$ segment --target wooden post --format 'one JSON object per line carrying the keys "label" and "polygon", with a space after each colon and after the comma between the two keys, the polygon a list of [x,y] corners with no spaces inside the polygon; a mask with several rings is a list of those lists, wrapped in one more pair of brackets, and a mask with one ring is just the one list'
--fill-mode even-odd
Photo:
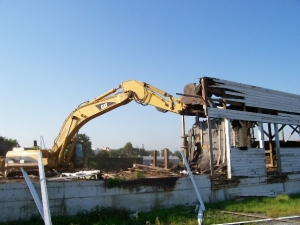
{"label": "wooden post", "polygon": [[274,166],[273,151],[272,136],[271,125],[272,124],[268,123],[268,128],[269,144],[270,159],[270,163],[272,167]]}
{"label": "wooden post", "polygon": [[223,150],[222,155],[223,153],[222,162],[223,163],[225,163],[226,157],[226,131],[227,133],[225,125],[225,121],[223,118],[222,122],[223,132],[222,136],[223,134]]}
{"label": "wooden post", "polygon": [[210,160],[211,176],[213,180],[214,177],[214,162],[213,147],[212,138],[211,125],[211,121],[209,116],[207,116],[208,129],[209,139],[209,150]]}
{"label": "wooden post", "polygon": [[157,167],[157,150],[154,150],[153,155],[153,166],[156,167]]}
{"label": "wooden post", "polygon": [[226,141],[226,151],[227,167],[227,178],[230,179],[232,178],[231,167],[231,159],[230,155],[231,149],[231,131],[230,127],[231,129],[230,119],[225,118],[224,120],[225,124]]}
{"label": "wooden post", "polygon": [[[282,128],[281,132],[282,130],[281,134],[282,132],[282,141],[286,141],[285,140],[284,129]],[[283,123],[282,126],[283,127],[284,127]]]}
{"label": "wooden post", "polygon": [[218,138],[219,136],[218,141],[218,149],[219,155],[217,161],[217,165],[221,164],[220,163],[221,157],[221,129],[220,118],[218,118]]}
{"label": "wooden post", "polygon": [[200,136],[201,142],[201,149],[203,146],[203,121],[200,122],[200,128],[201,126],[200,130],[200,134],[201,138]]}
{"label": "wooden post", "polygon": [[164,168],[167,169],[169,168],[169,149],[165,148],[164,151]]}
{"label": "wooden post", "polygon": [[183,143],[182,147],[181,147],[184,153],[186,158],[188,158],[188,155],[187,146],[188,148],[187,143],[187,138],[185,132],[185,120],[184,115],[181,115],[182,129],[182,133]]}
{"label": "wooden post", "polygon": [[276,153],[277,169],[277,171],[280,175],[281,171],[281,164],[280,149],[279,133],[278,130],[278,124],[275,123],[274,126],[275,133],[275,137],[276,149],[275,147]]}

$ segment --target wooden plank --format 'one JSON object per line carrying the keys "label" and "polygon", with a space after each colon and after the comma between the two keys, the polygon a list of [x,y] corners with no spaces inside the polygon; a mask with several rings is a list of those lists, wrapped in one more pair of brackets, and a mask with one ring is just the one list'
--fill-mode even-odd
{"label": "wooden plank", "polygon": [[[241,90],[245,90],[246,89],[258,91],[259,90],[264,90],[265,92],[279,95],[282,94],[293,97],[298,97],[300,100],[300,96],[295,94],[290,93],[276,90],[272,89],[265,88],[251,85],[244,84],[236,82],[229,81],[216,78],[210,78],[214,81],[219,83],[223,83],[224,84],[220,84],[216,87],[220,87],[221,85],[225,85],[228,87],[232,86],[231,87],[231,89],[235,89],[233,90],[240,88]],[[214,85],[208,85],[210,87]]]}
{"label": "wooden plank", "polygon": [[244,99],[240,99],[226,98],[221,98],[227,101],[237,102],[241,103],[245,103],[245,100]]}
{"label": "wooden plank", "polygon": [[[226,89],[225,93],[231,94],[235,96],[243,96],[245,100],[246,105],[259,108],[263,108],[281,111],[285,111],[290,112],[299,113],[300,109],[300,96],[293,94],[285,92],[264,88],[232,82],[223,80],[219,80],[214,78],[211,78],[216,82],[221,82],[221,84],[213,85],[209,85],[210,88],[222,89]],[[235,91],[240,92],[240,93],[233,92]],[[236,102],[241,100],[235,100]],[[235,99],[230,99],[233,101]],[[211,91],[214,92],[214,90]]]}
{"label": "wooden plank", "polygon": [[[256,153],[258,154],[252,153],[247,153],[247,157],[250,158],[256,158],[257,156],[262,157],[260,156],[264,156],[264,150],[263,153]],[[241,152],[239,153],[240,152],[235,152],[233,157],[232,155],[232,158],[238,158],[245,155],[245,154]]]}
{"label": "wooden plank", "polygon": [[264,91],[263,89],[262,91],[256,90],[248,90],[246,89],[242,91],[241,92],[246,95],[244,96],[247,97],[256,96],[258,99],[259,97],[261,98],[265,96],[267,97],[265,98],[271,98],[275,100],[278,99],[278,100],[282,99],[286,99],[292,101],[300,101],[300,95],[293,95],[295,96],[286,95],[285,91],[279,94],[275,92],[272,93]]}
{"label": "wooden plank", "polygon": [[282,99],[284,100],[272,101],[271,99],[267,98],[264,97],[264,99],[260,98],[247,98],[246,96],[245,101],[246,106],[250,106],[260,108],[269,109],[279,111],[284,111],[288,112],[295,113],[299,112],[300,108],[297,104],[299,104],[299,103],[286,100]]}
{"label": "wooden plank", "polygon": [[250,148],[246,150],[240,150],[236,148],[231,148],[231,162],[232,166],[233,176],[244,176],[251,177],[266,176],[265,163],[265,157],[264,152],[262,149]]}
{"label": "wooden plank", "polygon": [[[284,92],[279,94],[275,93],[269,93],[265,91],[254,90],[250,90],[246,88],[240,89],[233,88],[232,90],[240,92],[245,96],[242,96],[246,99],[249,98],[266,99],[266,98],[273,99],[275,103],[276,100],[280,101],[283,100],[287,100],[293,102],[299,102],[300,100],[299,96],[295,97],[296,96],[290,96],[285,94]],[[229,87],[225,87],[223,88],[227,88]]]}
{"label": "wooden plank", "polygon": [[289,174],[288,176],[289,180],[294,180],[292,181],[300,180],[300,174]]}
{"label": "wooden plank", "polygon": [[[254,168],[261,168],[262,164],[264,167],[265,163],[264,162],[260,162],[259,164],[259,162],[253,163],[250,161],[251,162],[244,161],[241,163],[235,162],[237,161],[232,161],[232,163],[235,167],[239,167],[241,168],[246,167],[248,171],[249,170],[250,170]],[[250,164],[251,168],[248,168]]]}
{"label": "wooden plank", "polygon": [[298,117],[288,118],[284,116],[277,115],[273,115],[257,113],[248,112],[231,110],[227,109],[211,108],[207,108],[209,116],[215,118],[225,118],[238,120],[257,121],[255,122],[273,123],[284,124],[295,125],[300,124],[300,116]]}
{"label": "wooden plank", "polygon": [[283,161],[289,161],[290,158],[290,161],[295,161],[295,158],[298,159],[296,158],[300,159],[300,156],[298,155],[290,154],[286,155],[282,155],[281,153],[281,157],[285,160]]}
{"label": "wooden plank", "polygon": [[287,173],[293,173],[300,172],[300,165],[299,163],[300,159],[300,155],[299,148],[283,148],[280,154],[281,160],[281,164],[282,172]]}
{"label": "wooden plank", "polygon": [[240,92],[234,92],[226,90],[225,89],[225,94],[230,95],[241,97],[245,97],[245,94]]}
{"label": "wooden plank", "polygon": [[300,154],[300,147],[296,148],[298,147],[291,147],[287,148],[282,148],[282,153],[288,152],[289,153],[293,153]]}
{"label": "wooden plank", "polygon": [[297,157],[282,157],[282,163],[292,163],[290,162],[295,163],[299,164],[300,157],[299,156]]}

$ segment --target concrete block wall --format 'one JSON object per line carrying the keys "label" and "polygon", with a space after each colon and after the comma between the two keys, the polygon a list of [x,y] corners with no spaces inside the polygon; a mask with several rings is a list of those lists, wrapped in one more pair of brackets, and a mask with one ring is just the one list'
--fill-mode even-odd
{"label": "concrete block wall", "polygon": [[[189,177],[182,177],[178,178],[173,177],[169,178],[160,178],[133,180],[120,183],[120,187],[108,188],[108,180],[93,180],[85,181],[81,180],[73,181],[53,181],[47,182],[47,187],[51,216],[64,215],[74,215],[85,210],[91,210],[97,206],[123,208],[127,208],[134,212],[137,211],[148,211],[156,207],[170,207],[176,205],[189,204],[193,204],[198,202],[196,195]],[[36,205],[25,182],[20,183],[6,183],[0,184],[0,197],[1,207],[0,222],[12,221],[20,219],[28,219],[33,215],[39,214]],[[208,176],[197,176],[196,180],[199,185],[204,201],[209,201],[210,191],[210,181]],[[37,192],[40,193],[39,183],[34,183]]]}
{"label": "concrete block wall", "polygon": [[[147,211],[157,207],[169,207],[177,205],[192,204],[198,204],[198,200],[191,181],[189,177],[169,178],[163,178],[143,179],[121,182],[119,187],[108,188],[108,180],[94,180],[84,181],[80,180],[74,181],[53,181],[47,182],[48,195],[50,206],[50,211],[52,216],[63,215],[74,215],[85,210],[91,210],[97,206],[123,208],[127,208],[133,212],[140,211]],[[283,182],[272,183],[268,183],[266,177],[246,178],[240,179],[236,186],[211,187],[211,182],[208,175],[199,175],[195,176],[196,183],[204,202],[216,202],[242,196],[276,196],[280,194],[300,193],[300,174],[293,174],[288,177],[289,179]],[[35,203],[25,182],[20,182],[16,183],[0,183],[0,199],[1,205],[0,222],[6,222],[21,219],[27,220],[33,215],[39,214]],[[37,192],[40,193],[39,183],[34,183]]]}

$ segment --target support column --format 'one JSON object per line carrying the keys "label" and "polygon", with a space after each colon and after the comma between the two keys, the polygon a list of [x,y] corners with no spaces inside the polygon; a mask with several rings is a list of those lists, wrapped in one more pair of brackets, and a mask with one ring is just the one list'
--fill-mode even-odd
{"label": "support column", "polygon": [[268,128],[269,144],[269,151],[270,163],[272,167],[274,166],[273,151],[272,136],[271,128],[271,124],[269,122],[268,124]]}
{"label": "support column", "polygon": [[218,149],[219,155],[217,161],[217,165],[221,164],[220,163],[221,157],[221,129],[220,118],[218,118],[218,138],[219,136],[218,141]]}
{"label": "support column", "polygon": [[181,148],[182,148],[186,158],[188,158],[188,155],[187,146],[188,148],[187,143],[187,138],[185,132],[185,120],[184,115],[181,115],[182,131],[183,144]]}
{"label": "support column", "polygon": [[169,149],[165,148],[164,151],[164,168],[167,169],[169,168]]}
{"label": "support column", "polygon": [[285,141],[285,138],[284,129],[283,129],[285,125],[281,124],[282,128],[281,129],[282,137],[282,141]]}
{"label": "support column", "polygon": [[231,167],[231,159],[230,155],[231,149],[231,128],[230,119],[224,119],[225,125],[226,142],[226,151],[227,167],[227,178],[230,179],[232,178]]}
{"label": "support column", "polygon": [[280,173],[281,173],[281,164],[280,149],[279,135],[278,128],[278,124],[275,123],[274,126],[275,133],[275,137],[276,149],[275,147],[276,153],[277,168],[277,172]]}
{"label": "support column", "polygon": [[[201,121],[200,124],[200,134],[201,144],[201,148],[203,148],[203,121]],[[300,139],[300,136],[299,137]]]}
{"label": "support column", "polygon": [[211,174],[211,178],[214,179],[214,161],[213,148],[212,144],[213,146],[212,138],[211,125],[211,121],[209,116],[207,116],[208,131],[209,141],[209,150],[210,162]]}
{"label": "support column", "polygon": [[259,148],[265,149],[263,148],[265,148],[264,143],[264,133],[263,124],[262,122],[258,122],[258,134],[259,144]]}
{"label": "support column", "polygon": [[226,159],[226,133],[225,120],[223,119],[222,123],[223,131],[223,135],[222,133],[223,137],[223,150],[222,155],[223,155],[222,159],[222,163],[225,163]]}
{"label": "support column", "polygon": [[153,166],[156,167],[157,167],[157,150],[154,150],[153,153]]}

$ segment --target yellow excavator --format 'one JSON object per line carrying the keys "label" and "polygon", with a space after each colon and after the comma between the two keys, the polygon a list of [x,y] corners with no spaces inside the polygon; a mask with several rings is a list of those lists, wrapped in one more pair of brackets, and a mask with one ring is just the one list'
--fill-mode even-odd
{"label": "yellow excavator", "polygon": [[81,127],[91,120],[103,114],[115,109],[132,101],[133,100],[143,105],[152,105],[162,112],[166,112],[168,111],[179,114],[183,114],[188,105],[183,104],[180,99],[175,98],[171,95],[157,88],[146,83],[134,80],[128,80],[120,84],[119,87],[112,89],[91,101],[88,101],[81,104],[73,111],[69,115],[65,120],[51,150],[39,150],[38,147],[32,148],[15,148],[12,150],[7,152],[5,162],[5,174],[7,175],[12,171],[21,167],[25,169],[36,168],[38,167],[37,155],[38,150],[42,152],[44,166],[48,169],[67,168],[82,168],[84,160],[83,151],[83,145],[80,141],[76,140],[76,135]]}

